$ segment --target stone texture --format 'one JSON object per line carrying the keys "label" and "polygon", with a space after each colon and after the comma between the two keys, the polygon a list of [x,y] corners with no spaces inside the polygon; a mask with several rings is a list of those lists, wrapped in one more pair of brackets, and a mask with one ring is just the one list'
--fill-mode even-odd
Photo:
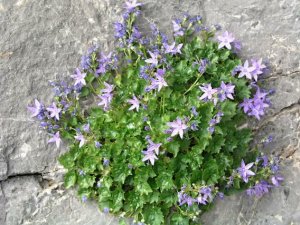
{"label": "stone texture", "polygon": [[[0,0],[0,79],[1,93],[0,122],[1,126],[0,147],[0,224],[9,225],[22,224],[41,225],[87,225],[116,224],[116,220],[99,212],[95,203],[82,204],[75,196],[73,192],[64,190],[61,184],[64,171],[56,162],[58,155],[67,150],[65,147],[58,149],[47,145],[47,135],[39,130],[37,126],[27,113],[26,106],[33,98],[38,98],[45,102],[50,103],[52,96],[47,81],[61,79],[71,74],[80,61],[80,55],[93,43],[98,43],[105,51],[113,47],[113,29],[112,22],[120,18],[123,5],[123,0]],[[166,31],[171,29],[171,20],[185,12],[202,15],[207,25],[218,23],[231,32],[243,43],[243,58],[259,57],[268,58],[271,66],[271,73],[263,78],[265,88],[273,88],[277,91],[272,97],[272,106],[265,118],[252,124],[257,133],[258,140],[269,134],[274,135],[274,142],[262,150],[267,152],[281,155],[286,163],[283,168],[283,173],[286,179],[285,184],[260,200],[251,200],[242,194],[229,197],[224,201],[217,201],[215,209],[203,216],[204,224],[227,225],[281,225],[300,224],[300,180],[299,176],[300,162],[299,144],[300,136],[300,101],[300,0],[250,0],[243,2],[236,0],[144,0],[145,5],[140,23],[145,33],[150,31],[146,25],[153,21],[157,22],[159,27]]]}

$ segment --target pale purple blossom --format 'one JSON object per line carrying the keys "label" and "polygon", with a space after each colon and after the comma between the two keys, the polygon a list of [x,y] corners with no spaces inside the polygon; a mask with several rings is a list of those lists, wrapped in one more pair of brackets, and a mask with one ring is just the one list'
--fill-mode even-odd
{"label": "pale purple blossom", "polygon": [[97,148],[101,148],[102,145],[99,141],[95,141],[95,147]]}
{"label": "pale purple blossom", "polygon": [[103,164],[104,166],[108,166],[110,162],[110,160],[106,158],[103,159]]}
{"label": "pale purple blossom", "polygon": [[104,81],[105,88],[100,91],[103,93],[111,93],[113,91],[114,87],[114,85],[111,85],[105,82]]}
{"label": "pale purple blossom", "polygon": [[83,131],[87,133],[91,132],[90,131],[90,124],[88,123],[86,124],[84,124],[83,127]]}
{"label": "pale purple blossom", "polygon": [[155,66],[159,65],[158,64],[158,54],[156,53],[154,53],[150,51],[148,51],[151,57],[151,58],[145,60],[145,62],[146,62]]}
{"label": "pale purple blossom", "polygon": [[146,140],[147,140],[149,144],[148,143],[147,149],[146,151],[142,151],[143,155],[144,153],[144,159],[143,157],[142,161],[146,161],[149,160],[152,165],[154,165],[155,161],[155,160],[159,159],[157,157],[159,154],[159,149],[162,144],[163,143],[155,143],[151,140],[150,136],[147,135]]}
{"label": "pale purple blossom", "polygon": [[78,140],[80,142],[79,145],[80,148],[84,145],[86,140],[85,140],[84,136],[80,133],[77,133],[75,137],[74,136],[75,140]]}
{"label": "pale purple blossom", "polygon": [[152,78],[151,80],[151,84],[145,89],[149,90],[158,89],[158,91],[160,91],[162,87],[167,87],[168,85],[165,80],[164,78],[165,70],[161,69],[159,69],[158,69],[156,74],[155,72],[155,78]]}
{"label": "pale purple blossom", "polygon": [[53,137],[49,139],[48,143],[52,143],[55,142],[57,147],[58,148],[59,148],[61,141],[60,134],[58,130],[55,134],[51,134],[52,136]]}
{"label": "pale purple blossom", "polygon": [[31,117],[35,117],[39,115],[42,109],[42,104],[36,99],[35,98],[34,105],[35,106],[28,106],[27,109],[32,113]]}
{"label": "pale purple blossom", "polygon": [[184,44],[178,44],[176,47],[175,44],[177,43],[173,42],[173,44],[169,45],[166,43],[163,45],[165,49],[165,53],[170,53],[174,55],[178,53],[181,54],[181,49],[183,45]]}
{"label": "pale purple blossom", "polygon": [[130,99],[126,101],[131,104],[131,108],[130,106],[129,110],[132,110],[136,109],[136,111],[139,111],[140,102],[134,94],[133,99]]}
{"label": "pale purple blossom", "polygon": [[264,194],[269,192],[269,189],[273,186],[271,185],[267,182],[263,180],[262,179],[259,183],[255,184],[256,185],[246,190],[247,195],[252,196],[262,197]]}
{"label": "pale purple blossom", "polygon": [[75,74],[71,75],[71,76],[75,81],[75,82],[74,86],[79,85],[84,85],[82,86],[86,85],[85,76],[86,78],[86,73],[80,73],[82,72],[78,69],[80,68],[76,68],[76,70]]}
{"label": "pale purple blossom", "polygon": [[132,11],[133,9],[137,7],[142,6],[142,3],[138,3],[137,0],[128,0],[130,1],[126,1],[125,4],[126,4],[125,7],[128,11]]}
{"label": "pale purple blossom", "polygon": [[280,185],[280,181],[281,182],[285,179],[283,177],[279,175],[274,175],[276,176],[272,176],[271,180],[274,186],[278,187]]}
{"label": "pale purple blossom", "polygon": [[219,36],[217,37],[219,42],[218,48],[220,48],[218,49],[225,47],[230,50],[232,46],[231,45],[235,39],[232,34],[227,31],[226,31],[221,35],[223,36]]}
{"label": "pale purple blossom", "polygon": [[172,22],[173,26],[174,36],[183,36],[184,34],[183,30],[179,21],[177,21],[173,20]]}
{"label": "pale purple blossom", "polygon": [[232,83],[226,84],[225,84],[222,80],[221,85],[218,91],[218,96],[221,102],[225,100],[227,98],[231,99],[232,100],[234,99],[232,95],[234,92],[235,85],[230,84]]}
{"label": "pale purple blossom", "polygon": [[150,151],[146,150],[148,151],[143,151],[141,152],[145,155],[144,158],[143,157],[142,161],[146,161],[149,160],[152,166],[153,164],[154,166],[155,160],[156,160],[158,159],[154,151]]}
{"label": "pale purple blossom", "polygon": [[58,109],[56,105],[53,101],[52,106],[48,107],[47,110],[48,111],[50,112],[50,117],[55,117],[58,121],[59,119],[59,115],[61,111],[61,110],[59,107]]}
{"label": "pale purple blossom", "polygon": [[253,67],[249,67],[249,63],[247,59],[244,64],[244,65],[239,67],[240,71],[239,75],[238,77],[240,78],[245,76],[247,78],[251,80],[252,78],[252,72],[256,69]]}
{"label": "pale purple blossom", "polygon": [[248,179],[250,176],[254,176],[255,174],[254,172],[249,169],[255,164],[253,162],[246,165],[245,164],[244,160],[242,160],[241,165],[238,169],[237,169],[241,177],[244,181],[246,183],[248,183]]}
{"label": "pale purple blossom", "polygon": [[205,93],[200,97],[200,100],[207,99],[209,100],[212,99],[213,95],[219,91],[217,89],[213,89],[211,86],[211,84],[207,84],[203,86],[198,87]]}
{"label": "pale purple blossom", "polygon": [[262,62],[262,59],[257,60],[253,59],[251,59],[252,67],[255,69],[252,72],[252,77],[256,82],[258,78],[258,74],[259,75],[263,74],[264,70],[265,68],[266,70],[266,64],[265,66]]}
{"label": "pale purple blossom", "polygon": [[172,130],[171,137],[178,135],[179,135],[182,140],[183,138],[184,131],[189,127],[185,124],[185,122],[179,118],[176,119],[176,120],[172,122],[168,122],[167,124],[170,128]]}

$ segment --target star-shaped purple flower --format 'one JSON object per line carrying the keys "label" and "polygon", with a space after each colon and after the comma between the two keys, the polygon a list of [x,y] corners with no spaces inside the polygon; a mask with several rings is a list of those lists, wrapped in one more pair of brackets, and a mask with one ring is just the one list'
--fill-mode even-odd
{"label": "star-shaped purple flower", "polygon": [[55,134],[51,134],[52,136],[53,137],[49,139],[48,143],[50,143],[55,142],[57,147],[58,148],[59,148],[61,141],[60,134],[58,130]]}
{"label": "star-shaped purple flower", "polygon": [[244,160],[242,160],[241,165],[242,166],[238,168],[238,171],[240,175],[246,184],[247,182],[248,184],[248,180],[249,176],[254,176],[255,174],[254,172],[249,169],[253,166],[254,163],[253,162],[246,165],[245,164]]}
{"label": "star-shaped purple flower", "polygon": [[75,79],[75,83],[74,86],[78,85],[79,84],[84,86],[85,84],[86,86],[85,76],[86,78],[86,73],[80,73],[82,72],[78,69],[80,68],[76,68],[76,73],[73,75],[70,76],[74,79]]}
{"label": "star-shaped purple flower", "polygon": [[176,21],[173,20],[172,22],[173,26],[174,36],[183,36],[184,34],[184,33],[181,26],[180,22]]}
{"label": "star-shaped purple flower", "polygon": [[27,109],[32,113],[31,116],[31,117],[35,117],[38,116],[42,109],[42,104],[36,99],[35,98],[35,102],[34,104],[36,105],[32,106],[28,106]]}
{"label": "star-shaped purple flower", "polygon": [[159,152],[159,149],[162,144],[163,143],[155,143],[150,139],[148,140],[149,144],[147,147],[147,151],[154,151],[158,156]]}
{"label": "star-shaped purple flower", "polygon": [[105,82],[104,81],[105,88],[100,91],[103,93],[111,93],[113,91],[114,87],[114,86],[109,84]]}
{"label": "star-shaped purple flower", "polygon": [[84,145],[86,140],[85,140],[84,136],[80,133],[77,133],[75,137],[74,138],[79,141],[80,141],[79,146],[80,148]]}
{"label": "star-shaped purple flower", "polygon": [[50,113],[50,117],[55,117],[58,121],[59,119],[59,115],[61,111],[61,110],[59,107],[58,109],[56,105],[53,101],[52,106],[51,108],[51,106],[47,108],[47,111],[51,112]]}
{"label": "star-shaped purple flower", "polygon": [[165,53],[170,53],[174,55],[178,53],[181,54],[181,49],[183,45],[184,44],[178,44],[176,47],[175,44],[177,43],[173,42],[173,44],[169,45],[166,43],[163,45],[165,49]]}
{"label": "star-shaped purple flower", "polygon": [[139,110],[140,101],[135,97],[137,96],[133,96],[133,99],[127,100],[127,102],[131,104],[131,108],[130,106],[129,110],[133,110],[136,109],[136,111],[140,111]]}
{"label": "star-shaped purple flower", "polygon": [[211,86],[211,84],[207,84],[205,85],[201,87],[202,86],[198,87],[205,93],[200,97],[200,100],[206,99],[210,99],[208,100],[212,99],[213,95],[216,93],[217,93],[218,90],[217,89],[213,89]]}
{"label": "star-shaped purple flower", "polygon": [[218,94],[220,101],[224,101],[227,97],[228,98],[232,100],[234,99],[232,95],[234,92],[235,85],[229,84],[231,83],[227,84],[225,84],[222,80],[221,85],[219,89],[219,96]]}
{"label": "star-shaped purple flower", "polygon": [[257,60],[253,59],[251,59],[252,67],[253,65],[254,69],[252,72],[252,77],[256,82],[258,78],[258,74],[259,75],[263,74],[263,70],[266,68],[266,65],[262,64],[262,59]]}
{"label": "star-shaped purple flower", "polygon": [[152,165],[154,165],[155,160],[156,160],[158,159],[154,151],[152,151],[146,150],[148,151],[143,151],[141,152],[145,155],[144,158],[142,160],[143,162],[149,160]]}
{"label": "star-shaped purple flower", "polygon": [[145,60],[145,62],[146,62],[155,66],[159,65],[158,64],[158,58],[157,60],[158,54],[157,53],[153,53],[150,51],[148,51],[151,57],[151,58]]}
{"label": "star-shaped purple flower", "polygon": [[253,67],[249,67],[249,64],[247,59],[244,64],[244,66],[242,66],[238,69],[240,69],[239,77],[238,75],[239,78],[246,76],[249,79],[251,80],[252,78],[252,72],[256,69]]}
{"label": "star-shaped purple flower", "polygon": [[183,135],[184,131],[189,127],[179,118],[176,119],[176,120],[172,122],[168,122],[167,124],[170,128],[172,130],[171,137],[178,135],[179,135],[181,139],[183,139]]}
{"label": "star-shaped purple flower", "polygon": [[231,44],[235,39],[232,34],[227,31],[226,31],[221,35],[223,36],[218,36],[217,39],[218,37],[219,44],[218,49],[223,48],[224,46],[228,49],[230,50],[232,46],[231,45]]}
{"label": "star-shaped purple flower", "polygon": [[108,110],[109,107],[112,100],[113,95],[110,93],[105,93],[101,95],[99,95],[99,96],[101,100],[102,101],[98,103],[98,106],[104,106],[102,107],[106,110]]}

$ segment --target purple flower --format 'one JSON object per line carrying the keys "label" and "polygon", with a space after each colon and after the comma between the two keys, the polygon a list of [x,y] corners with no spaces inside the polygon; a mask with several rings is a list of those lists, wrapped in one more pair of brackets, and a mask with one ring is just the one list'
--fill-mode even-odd
{"label": "purple flower", "polygon": [[152,139],[148,139],[149,146],[148,144],[147,149],[147,151],[154,151],[156,154],[157,156],[159,153],[159,149],[162,144],[163,143],[155,143],[152,141],[150,140]]}
{"label": "purple flower", "polygon": [[98,103],[99,106],[103,106],[104,110],[108,110],[113,96],[111,93],[104,93],[106,94],[99,95],[99,96],[101,100],[102,101]]}
{"label": "purple flower", "polygon": [[221,85],[219,89],[218,96],[221,102],[225,100],[227,98],[231,99],[232,100],[234,99],[232,95],[234,92],[235,85],[230,84],[230,83],[226,85],[222,80]]}
{"label": "purple flower", "polygon": [[84,176],[85,174],[86,173],[82,170],[80,170],[79,173],[80,176]]}
{"label": "purple flower", "polygon": [[148,159],[153,166],[155,161],[156,160],[158,159],[154,151],[152,151],[146,150],[148,151],[143,151],[141,152],[145,155],[144,158],[143,157],[142,161],[147,161]]}
{"label": "purple flower", "polygon": [[126,6],[125,7],[128,11],[132,11],[133,9],[139,6],[142,6],[142,3],[137,3],[137,0],[130,0],[125,2]]}
{"label": "purple flower", "polygon": [[104,207],[103,210],[103,211],[105,214],[109,213],[110,209],[108,207]]}
{"label": "purple flower", "polygon": [[102,185],[101,181],[98,181],[97,184],[97,186],[99,189]]}
{"label": "purple flower", "polygon": [[105,88],[100,91],[103,93],[111,93],[113,91],[114,87],[114,85],[111,85],[105,82],[104,81]]}
{"label": "purple flower", "polygon": [[247,99],[245,97],[243,103],[240,104],[240,107],[244,107],[243,108],[244,113],[246,113],[251,110],[253,104],[253,100],[251,99]]}
{"label": "purple flower", "polygon": [[183,135],[184,131],[189,127],[184,123],[184,121],[179,118],[176,119],[176,120],[172,122],[168,122],[167,124],[170,128],[171,129],[172,129],[171,137],[176,136],[178,133],[180,137],[182,139],[183,139]]}
{"label": "purple flower", "polygon": [[165,70],[159,69],[158,68],[156,75],[155,73],[155,78],[157,79],[152,78],[151,81],[151,85],[146,88],[148,90],[158,89],[159,92],[163,86],[164,87],[168,86],[168,85],[164,79]]}
{"label": "purple flower", "polygon": [[235,39],[231,33],[228,33],[228,31],[226,31],[221,35],[223,36],[219,36],[217,37],[219,42],[218,49],[223,48],[224,46],[228,49],[230,50],[231,48],[231,44]]}
{"label": "purple flower", "polygon": [[201,87],[202,86],[198,87],[205,93],[200,97],[200,100],[206,99],[210,99],[208,100],[212,99],[212,95],[216,93],[217,93],[218,90],[217,89],[213,89],[211,86],[211,84],[207,84],[205,85]]}
{"label": "purple flower", "polygon": [[35,101],[35,106],[28,106],[27,109],[32,113],[31,117],[35,117],[39,115],[42,109],[42,105],[36,98]]}
{"label": "purple flower", "polygon": [[100,148],[102,145],[100,142],[96,141],[95,142],[95,146],[96,148]]}
{"label": "purple flower", "polygon": [[84,145],[86,140],[85,140],[84,136],[80,133],[77,133],[76,136],[74,136],[75,139],[79,141],[80,141],[79,146],[80,148]]}
{"label": "purple flower", "polygon": [[126,28],[124,24],[117,22],[114,23],[115,31],[115,37],[118,38],[123,38],[125,36],[126,32]]}
{"label": "purple flower", "polygon": [[81,199],[83,201],[81,202],[86,202],[87,200],[87,196],[83,195]]}
{"label": "purple flower", "polygon": [[155,66],[159,65],[158,64],[158,58],[157,60],[158,54],[157,53],[153,53],[150,51],[148,51],[151,57],[151,58],[145,60],[145,62],[146,62]]}
{"label": "purple flower", "polygon": [[200,114],[196,111],[196,107],[194,106],[192,106],[191,111],[192,114],[196,117]]}
{"label": "purple flower", "polygon": [[174,55],[178,53],[181,54],[181,49],[183,45],[184,44],[180,44],[176,46],[174,45],[177,43],[173,42],[173,44],[169,45],[166,43],[163,45],[165,49],[165,53],[172,53],[170,54]]}
{"label": "purple flower", "polygon": [[82,86],[86,85],[85,76],[86,78],[86,73],[81,73],[78,67],[76,70],[76,73],[73,75],[70,76],[74,79],[75,79],[75,83],[74,86],[78,85],[82,85]]}
{"label": "purple flower", "polygon": [[59,107],[58,109],[56,105],[53,101],[52,106],[51,108],[51,106],[47,108],[47,111],[51,112],[50,113],[50,117],[55,117],[58,121],[59,119],[59,115],[61,111],[61,110]]}
{"label": "purple flower", "polygon": [[126,101],[131,104],[131,108],[130,106],[129,110],[133,110],[136,109],[136,111],[140,111],[139,110],[140,101],[136,98],[135,94],[133,97],[134,98]]}
{"label": "purple flower", "polygon": [[174,36],[183,36],[184,34],[183,30],[179,21],[173,20],[172,22],[173,26]]}
{"label": "purple flower", "polygon": [[104,166],[108,166],[110,162],[110,160],[105,158],[103,160],[103,164]]}
{"label": "purple flower", "polygon": [[196,123],[192,123],[191,126],[191,130],[196,131],[198,130],[198,125]]}
{"label": "purple flower", "polygon": [[282,176],[276,175],[277,176],[272,176],[271,180],[274,186],[278,187],[280,185],[280,181],[281,182],[284,180]]}
{"label": "purple flower", "polygon": [[55,142],[57,147],[58,148],[59,148],[61,141],[60,134],[58,130],[55,134],[51,134],[52,136],[53,137],[49,139],[48,143],[50,143]]}
{"label": "purple flower", "polygon": [[259,60],[251,59],[251,62],[254,69],[252,72],[252,76],[255,81],[257,81],[258,75],[263,74],[264,70],[266,67],[266,65],[262,64],[262,59]]}
{"label": "purple flower", "polygon": [[245,164],[244,160],[242,160],[241,165],[242,166],[238,168],[238,171],[240,175],[246,184],[247,182],[248,184],[248,180],[249,176],[253,176],[256,174],[249,169],[253,166],[254,163],[250,163],[246,165]]}
{"label": "purple flower", "polygon": [[86,124],[84,124],[83,127],[84,132],[89,133],[90,131],[90,124],[88,123]]}
{"label": "purple flower", "polygon": [[244,66],[240,66],[240,72],[238,77],[240,78],[245,76],[249,79],[251,80],[252,78],[252,72],[256,69],[253,67],[249,67],[249,64],[247,59],[244,64]]}
{"label": "purple flower", "polygon": [[260,197],[264,195],[264,194],[269,192],[269,188],[273,187],[267,182],[263,180],[261,180],[261,181],[251,188],[247,189],[246,191],[247,195],[251,196],[255,196]]}
{"label": "purple flower", "polygon": [[182,191],[178,192],[178,196],[179,206],[186,204],[188,205],[188,207],[192,206],[193,203],[197,201],[196,200],[192,198],[192,197],[185,193],[184,193],[183,189]]}

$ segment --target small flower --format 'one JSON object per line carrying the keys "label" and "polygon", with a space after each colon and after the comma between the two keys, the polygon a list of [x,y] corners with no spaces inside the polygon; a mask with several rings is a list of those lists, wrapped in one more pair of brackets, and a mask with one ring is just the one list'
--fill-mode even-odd
{"label": "small flower", "polygon": [[83,127],[83,131],[87,133],[91,132],[90,131],[90,124],[88,123],[86,124],[84,124]]}
{"label": "small flower", "polygon": [[172,22],[173,26],[174,36],[183,36],[184,34],[183,30],[179,21],[177,21],[173,20]]}
{"label": "small flower", "polygon": [[174,55],[178,53],[181,54],[181,49],[183,45],[184,44],[180,44],[176,46],[174,45],[177,43],[173,42],[173,44],[169,45],[166,43],[163,45],[165,49],[165,53],[172,53],[170,54]]}
{"label": "small flower", "polygon": [[47,111],[51,112],[50,113],[50,117],[55,117],[58,121],[59,119],[59,115],[61,111],[61,110],[59,107],[58,109],[56,105],[53,101],[52,106],[51,108],[51,106],[47,108]]}
{"label": "small flower", "polygon": [[80,141],[79,146],[80,148],[84,145],[86,140],[85,140],[84,136],[80,133],[77,133],[75,137],[74,138],[79,141]]}
{"label": "small flower", "polygon": [[238,168],[238,171],[240,175],[246,184],[247,182],[248,184],[248,180],[249,176],[253,176],[256,174],[249,169],[253,166],[254,163],[250,163],[246,165],[245,164],[244,160],[242,160],[241,165],[242,166]]}
{"label": "small flower", "polygon": [[113,91],[114,87],[114,85],[111,85],[105,82],[104,81],[105,88],[101,90],[101,93],[111,93]]}
{"label": "small flower", "polygon": [[271,178],[271,180],[274,186],[278,187],[280,185],[280,181],[281,182],[284,180],[283,177],[282,177],[278,175],[274,176]]}
{"label": "small flower", "polygon": [[234,92],[235,85],[230,84],[230,83],[226,85],[222,80],[221,85],[219,89],[218,96],[220,100],[220,101],[224,101],[227,97],[228,98],[232,100],[234,99],[232,95]]}
{"label": "small flower", "polygon": [[196,111],[196,107],[194,106],[192,106],[191,111],[192,114],[196,117],[200,114]]}
{"label": "small flower", "polygon": [[108,166],[110,162],[110,160],[106,158],[103,159],[103,164],[104,166]]}
{"label": "small flower", "polygon": [[242,66],[238,69],[240,69],[239,77],[238,75],[239,78],[246,76],[249,79],[251,80],[252,78],[252,72],[256,69],[253,67],[249,67],[249,64],[247,59],[244,64],[244,66]]}
{"label": "small flower", "polygon": [[97,184],[97,186],[99,189],[102,185],[101,181],[98,181]]}
{"label": "small flower", "polygon": [[176,136],[178,133],[181,139],[183,139],[183,135],[184,131],[189,127],[179,118],[176,119],[176,120],[172,122],[168,122],[167,124],[170,128],[171,129],[172,129],[171,137]]}
{"label": "small flower", "polygon": [[87,196],[83,195],[81,199],[83,201],[81,202],[86,202],[87,200]]}
{"label": "small flower", "polygon": [[136,109],[136,111],[140,111],[139,110],[140,101],[136,98],[135,94],[133,97],[134,98],[126,101],[131,104],[131,108],[130,106],[129,110],[133,110]]}
{"label": "small flower", "polygon": [[158,58],[157,60],[158,54],[154,53],[153,53],[150,51],[148,51],[151,57],[151,58],[144,61],[155,66],[159,65],[158,64]]}
{"label": "small flower", "polygon": [[217,89],[213,89],[211,86],[211,84],[206,84],[208,85],[205,85],[201,87],[202,86],[198,87],[205,93],[200,97],[200,100],[206,99],[210,99],[208,100],[212,99],[212,96],[216,93],[217,93],[218,90]]}
{"label": "small flower", "polygon": [[257,76],[263,74],[264,70],[266,67],[266,65],[262,64],[262,59],[259,60],[251,59],[252,67],[253,65],[254,69],[252,72],[252,77],[256,82],[258,78]]}
{"label": "small flower", "polygon": [[143,151],[141,152],[145,155],[144,158],[143,157],[142,161],[146,161],[149,160],[152,166],[153,165],[154,165],[155,160],[159,159],[156,157],[158,156],[156,156],[154,151],[152,151],[146,150],[148,151]]}
{"label": "small flower", "polygon": [[55,142],[57,147],[58,148],[59,148],[61,141],[60,134],[58,130],[55,134],[51,134],[52,136],[51,140],[50,138],[48,142],[49,143]]}
{"label": "small flower", "polygon": [[102,145],[100,142],[96,141],[95,142],[95,146],[96,148],[100,148]]}
{"label": "small flower", "polygon": [[218,49],[223,48],[224,46],[228,49],[230,50],[231,48],[231,44],[235,39],[231,33],[228,33],[228,31],[226,31],[221,35],[223,36],[218,36],[217,39],[218,37],[219,44]]}
{"label": "small flower", "polygon": [[105,214],[109,213],[110,209],[108,207],[104,207],[103,210],[103,211]]}
{"label": "small flower", "polygon": [[74,86],[79,85],[77,84],[82,85],[84,85],[82,86],[86,85],[85,76],[86,78],[86,73],[81,73],[78,67],[76,70],[76,73],[73,75],[70,76],[74,79],[75,79],[75,83]]}
{"label": "small flower", "polygon": [[35,117],[39,115],[42,109],[42,105],[36,98],[35,101],[35,106],[28,106],[27,109],[32,113],[31,117]]}
{"label": "small flower", "polygon": [[126,6],[125,7],[128,11],[132,11],[133,9],[137,7],[142,6],[142,3],[137,3],[137,0],[130,0],[125,2]]}

